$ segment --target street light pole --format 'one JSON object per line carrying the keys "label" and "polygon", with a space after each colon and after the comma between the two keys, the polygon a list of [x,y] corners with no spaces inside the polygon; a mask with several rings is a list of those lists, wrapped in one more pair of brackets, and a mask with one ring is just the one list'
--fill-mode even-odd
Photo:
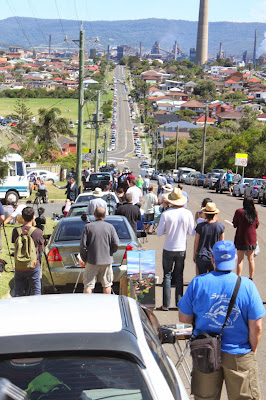
{"label": "street light pole", "polygon": [[97,171],[98,167],[98,140],[99,136],[100,120],[99,122],[100,116],[100,97],[101,93],[102,92],[98,91],[97,96],[97,103],[96,120],[96,124],[95,141],[95,163],[94,168],[95,172]]}
{"label": "street light pole", "polygon": [[201,173],[204,174],[205,164],[205,160],[206,142],[207,126],[207,122],[209,111],[209,107],[208,103],[206,104],[205,117],[204,131],[203,138],[202,155],[202,162],[201,169]]}
{"label": "street light pole", "polygon": [[81,171],[82,167],[82,150],[83,128],[83,117],[84,95],[84,86],[83,82],[84,72],[84,37],[83,24],[82,22],[80,33],[80,38],[79,42],[80,46],[79,53],[79,96],[78,119],[78,125],[77,148],[77,152],[76,175],[76,179],[79,193],[83,192],[82,191]]}

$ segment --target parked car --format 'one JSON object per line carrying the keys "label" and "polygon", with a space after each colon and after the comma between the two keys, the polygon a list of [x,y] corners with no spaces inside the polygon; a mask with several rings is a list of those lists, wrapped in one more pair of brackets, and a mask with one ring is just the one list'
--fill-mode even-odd
{"label": "parked car", "polygon": [[[79,249],[82,232],[87,222],[83,221],[80,216],[60,219],[56,226],[44,250],[50,266],[50,272],[48,267],[46,257],[42,257],[42,288],[44,293],[53,292],[53,286],[50,273],[51,272],[55,286],[61,290],[66,290],[67,287],[73,287],[78,277],[80,271],[77,256],[79,253]],[[119,249],[114,255],[113,269],[114,277],[114,282],[119,282],[122,277],[126,276],[127,270],[127,257],[126,252],[136,248],[141,248],[141,245],[126,217],[113,215],[111,216],[106,216],[105,221],[113,225],[116,231],[120,241]],[[94,221],[94,216],[88,216],[90,222]],[[82,276],[78,282],[82,283]]]}
{"label": "parked car", "polygon": [[216,182],[220,179],[221,174],[219,173],[212,173],[209,179],[209,189],[214,189],[215,187]]}
{"label": "parked car", "polygon": [[185,182],[185,184],[192,185],[193,185],[194,180],[196,176],[199,172],[195,171],[191,171],[193,172],[189,172],[186,177]]}
{"label": "parked car", "polygon": [[53,183],[55,183],[59,181],[59,175],[60,174],[56,173],[41,169],[27,169],[27,174],[29,178],[32,173],[35,173],[37,178],[40,178],[45,180],[50,181]]}
{"label": "parked car", "polygon": [[261,188],[261,186],[265,184],[265,179],[261,178],[254,178],[245,189],[244,192],[244,197],[251,196],[254,198],[252,199],[257,199],[258,197],[259,191]]}
{"label": "parked car", "polygon": [[254,178],[243,178],[233,186],[232,194],[235,198],[235,196],[239,196],[240,197],[244,195],[244,191],[247,186]]}
{"label": "parked car", "polygon": [[[119,202],[119,200],[115,192],[108,192],[105,194],[103,194],[102,199],[107,202],[108,209],[109,213],[109,215],[113,215],[116,209]],[[71,207],[68,214],[69,217],[72,213],[71,211],[74,206],[74,204],[84,203],[88,204],[89,201],[95,198],[95,197],[92,191],[88,192],[86,192],[79,195],[76,200],[75,202]]]}
{"label": "parked car", "polygon": [[259,191],[258,198],[258,202],[259,204],[264,203],[262,204],[266,205],[266,179],[261,186],[260,190]]}
{"label": "parked car", "polygon": [[[163,329],[152,312],[131,298],[122,296],[99,294],[90,295],[74,294],[56,295],[48,296],[37,296],[6,299],[1,300],[1,329],[0,346],[1,356],[0,367],[1,377],[9,380],[19,388],[30,393],[26,398],[37,399],[43,398],[56,399],[100,399],[190,400],[178,372],[162,344],[167,342],[167,336],[162,334]],[[1,397],[25,398],[12,388],[12,393]]]}
{"label": "parked car", "polygon": [[[112,175],[113,174],[104,172],[105,173],[91,173],[88,177],[86,182],[84,182],[84,190],[93,190],[97,187],[103,189],[107,186],[109,186],[109,189],[113,191],[115,190],[115,183]],[[111,144],[110,148],[115,147],[113,146],[115,145]]]}
{"label": "parked car", "polygon": [[199,173],[195,176],[193,184],[196,186],[203,186],[203,184],[206,174]]}
{"label": "parked car", "polygon": [[180,169],[179,167],[180,173],[179,172],[178,182],[180,183],[184,183],[186,179],[188,174],[191,172],[196,172],[196,170],[188,167],[181,167]]}

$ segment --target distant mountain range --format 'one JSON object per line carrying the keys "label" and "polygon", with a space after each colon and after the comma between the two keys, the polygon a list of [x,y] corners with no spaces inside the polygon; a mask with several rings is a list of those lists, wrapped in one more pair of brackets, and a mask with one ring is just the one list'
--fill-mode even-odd
{"label": "distant mountain range", "polygon": [[[99,36],[99,43],[89,43],[86,49],[93,48],[105,49],[107,46],[128,45],[135,49],[139,49],[139,43],[142,42],[143,52],[150,52],[151,48],[155,41],[159,41],[161,47],[166,50],[172,50],[175,40],[177,41],[178,45],[183,52],[189,54],[189,49],[196,46],[197,22],[168,19],[141,19],[139,20],[109,21],[102,21],[84,22],[85,38],[89,40]],[[52,46],[57,48],[66,46],[64,39],[65,35],[70,39],[78,39],[80,24],[75,20],[38,19],[17,17],[0,20],[0,48],[5,49],[12,45],[16,45],[27,48],[41,46],[48,47],[49,35],[52,34]],[[258,32],[258,47],[263,40],[266,29],[266,23],[209,22],[209,57],[215,57],[219,51],[220,42],[223,42],[223,48],[227,56],[234,55],[241,56],[246,49],[251,57],[253,53],[255,28]],[[71,48],[75,48],[75,44],[70,43]]]}

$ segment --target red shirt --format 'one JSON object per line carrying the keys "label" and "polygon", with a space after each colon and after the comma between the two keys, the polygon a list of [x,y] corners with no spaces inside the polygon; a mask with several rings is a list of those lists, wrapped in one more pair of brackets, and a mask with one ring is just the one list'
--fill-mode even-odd
{"label": "red shirt", "polygon": [[244,209],[237,209],[233,218],[233,224],[236,229],[235,239],[234,242],[236,247],[241,246],[250,246],[255,245],[257,241],[257,237],[256,230],[258,228],[259,224],[257,213],[255,220],[253,224],[249,224],[244,214]]}

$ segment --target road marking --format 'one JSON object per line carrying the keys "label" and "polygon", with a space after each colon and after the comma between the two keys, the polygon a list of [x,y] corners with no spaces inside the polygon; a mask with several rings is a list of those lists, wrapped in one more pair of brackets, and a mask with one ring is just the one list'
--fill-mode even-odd
{"label": "road marking", "polygon": [[224,221],[232,226],[233,226],[233,223],[227,220],[224,220]]}

